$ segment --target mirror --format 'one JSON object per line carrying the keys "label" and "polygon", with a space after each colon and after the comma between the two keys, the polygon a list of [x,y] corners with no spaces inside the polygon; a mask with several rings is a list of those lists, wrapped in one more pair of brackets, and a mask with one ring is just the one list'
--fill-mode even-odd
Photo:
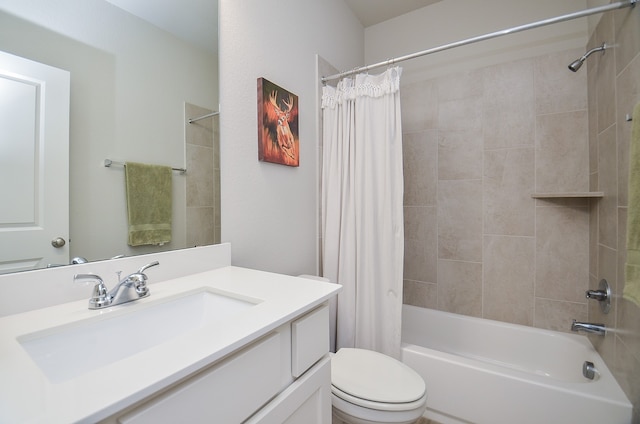
{"label": "mirror", "polygon": [[[69,258],[84,257],[90,261],[183,248],[219,242],[220,226],[218,131],[218,119],[215,115],[190,124],[187,119],[218,111],[217,0],[174,1],[168,19],[161,14],[163,4],[146,0],[88,0],[80,2],[72,0],[48,1],[0,0],[0,51],[69,71],[70,75],[69,170]],[[104,167],[105,159],[122,163],[128,161],[187,168],[186,175],[174,171],[172,182],[172,241],[162,246],[130,247],[127,243],[127,209],[123,166]],[[194,19],[202,20],[210,35],[199,34]],[[161,29],[167,23],[178,28]],[[182,28],[188,32],[175,35]],[[146,15],[143,19],[132,13]]]}

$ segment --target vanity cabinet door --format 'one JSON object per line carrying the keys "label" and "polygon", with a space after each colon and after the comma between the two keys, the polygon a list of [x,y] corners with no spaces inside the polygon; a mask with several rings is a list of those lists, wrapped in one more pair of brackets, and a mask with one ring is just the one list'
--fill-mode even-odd
{"label": "vanity cabinet door", "polygon": [[284,331],[277,331],[228,358],[174,388],[119,417],[116,422],[123,424],[194,423],[241,423],[267,402],[291,382],[290,363],[288,352],[290,348],[290,333],[288,329]]}
{"label": "vanity cabinet door", "polygon": [[330,357],[326,355],[303,375],[244,424],[326,424],[331,422],[331,394],[330,390],[331,376]]}
{"label": "vanity cabinet door", "polygon": [[309,368],[326,354],[330,350],[329,319],[329,308],[326,304],[293,321],[291,325],[292,337],[292,375],[297,378],[304,374]]}

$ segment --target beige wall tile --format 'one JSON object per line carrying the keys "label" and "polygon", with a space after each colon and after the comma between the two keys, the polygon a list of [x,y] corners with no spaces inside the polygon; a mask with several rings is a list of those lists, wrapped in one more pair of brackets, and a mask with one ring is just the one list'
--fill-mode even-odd
{"label": "beige wall tile", "polygon": [[437,276],[436,272],[437,262],[437,212],[435,207],[404,207],[405,229],[404,279],[435,283]]}
{"label": "beige wall tile", "polygon": [[478,179],[482,178],[482,164],[483,140],[482,135],[475,130],[449,131],[443,130],[438,133],[438,179],[443,180]]}
{"label": "beige wall tile", "polygon": [[[220,169],[220,141],[219,122],[219,118],[216,118],[214,121],[213,139],[214,147],[214,169]],[[320,153],[323,152],[320,147]]]}
{"label": "beige wall tile", "polygon": [[615,51],[617,48],[614,41],[613,20],[613,14],[603,14],[595,31],[586,47],[586,51],[606,43],[608,47],[603,53],[599,52],[593,53],[588,59],[595,67],[595,90],[590,90],[596,94],[598,107],[597,108],[597,129],[598,133],[604,130],[612,124],[615,120]]}
{"label": "beige wall tile", "polygon": [[627,207],[618,207],[618,233],[617,256],[617,281],[613,289],[618,296],[620,294],[624,286],[624,282],[625,274],[624,270],[627,254],[626,250],[627,222]]}
{"label": "beige wall tile", "polygon": [[566,332],[570,333],[571,324],[573,319],[580,321],[587,321],[587,307],[586,303],[579,303],[567,302],[536,297],[535,302],[534,327],[557,331]]}
{"label": "beige wall tile", "polygon": [[534,190],[535,167],[534,160],[535,155],[533,147],[529,148],[522,148],[491,150],[485,150],[484,163],[483,198],[484,234],[492,234],[533,236],[535,225],[535,201],[530,197]]}
{"label": "beige wall tile", "polygon": [[437,214],[438,230],[438,259],[446,259],[481,262],[482,258],[482,180],[443,180],[438,182],[438,210]]}
{"label": "beige wall tile", "polygon": [[572,72],[567,70],[567,65],[584,54],[583,49],[573,49],[566,51],[547,55],[536,58],[534,69],[534,77],[536,104],[536,111],[538,115],[580,110],[587,110],[586,72]]}
{"label": "beige wall tile", "polygon": [[404,206],[430,206],[436,204],[437,181],[437,130],[430,130],[421,132],[403,134],[403,155],[404,187]]}
{"label": "beige wall tile", "polygon": [[631,302],[623,298],[619,298],[619,309],[617,334],[621,341],[625,343],[630,349],[630,353],[634,356],[636,360],[640,361],[640,308]]}
{"label": "beige wall tile", "polygon": [[627,345],[618,338],[616,341],[616,356],[613,365],[609,366],[616,379],[629,399],[634,404],[633,412],[632,423],[636,423],[640,422],[640,384],[637,383],[640,381],[640,360],[637,356],[637,351],[633,351],[631,347]]}
{"label": "beige wall tile", "polygon": [[[605,198],[598,202],[598,236],[600,244],[598,248],[598,276],[592,284],[602,275],[615,275],[616,281],[612,283],[614,311],[605,317],[599,314],[597,306],[589,305],[590,320],[602,320],[614,330],[605,339],[590,337],[599,352],[634,406],[634,422],[640,422],[640,387],[637,383],[640,379],[640,309],[621,297],[624,284],[624,265],[626,258],[626,227],[628,196],[628,161],[631,124],[625,120],[625,115],[632,113],[633,108],[640,99],[640,24],[637,10],[625,9],[603,16],[590,42],[591,46],[604,40],[616,47],[596,59],[589,69],[592,74],[589,79],[589,93],[595,93],[596,101],[590,104],[589,118],[597,116],[597,128],[590,124],[590,139],[597,133],[598,181],[600,190],[605,192]],[[610,41],[612,34],[615,33],[615,41]],[[614,85],[609,81],[616,76]],[[611,117],[615,105],[615,116]]]}
{"label": "beige wall tile", "polygon": [[[616,105],[615,92],[615,82],[614,55],[610,54],[606,54],[599,58],[597,79],[596,84],[596,95],[598,100],[597,128],[599,133],[605,130],[615,122],[615,109]],[[611,50],[607,53],[613,53]]]}
{"label": "beige wall tile", "polygon": [[615,249],[617,245],[617,220],[618,192],[617,183],[618,177],[617,162],[616,130],[615,126],[611,126],[598,135],[598,147],[599,155],[598,166],[599,168],[598,179],[599,190],[604,192],[604,197],[598,201],[599,239],[599,243]]}
{"label": "beige wall tile", "polygon": [[482,76],[484,82],[485,106],[490,108],[497,107],[501,108],[507,105],[525,105],[534,103],[535,99],[534,92],[534,59],[525,59],[522,60],[500,64],[484,68]]}
{"label": "beige wall tile", "polygon": [[221,197],[220,195],[221,191],[221,186],[220,169],[214,169],[214,207],[213,205],[214,213],[214,218],[215,236],[214,243],[221,243]]}
{"label": "beige wall tile", "polygon": [[478,263],[444,260],[438,260],[438,282],[437,286],[438,294],[438,309],[450,312],[466,315],[480,317],[482,316],[482,264]]}
{"label": "beige wall tile", "polygon": [[640,50],[640,21],[636,8],[627,8],[613,12],[616,49],[616,69],[618,73],[624,69],[637,55]]}
{"label": "beige wall tile", "polygon": [[437,128],[438,112],[438,107],[437,92],[433,82],[429,80],[413,83],[402,87],[401,96],[402,100],[401,104],[402,122],[403,132],[415,132]]}
{"label": "beige wall tile", "polygon": [[[598,172],[598,154],[597,145],[598,123],[597,94],[595,89],[588,89],[588,127],[589,149],[589,169],[590,173],[594,173]],[[593,61],[588,61],[585,65],[587,72],[588,87],[596,87],[597,67],[597,62]]]}
{"label": "beige wall tile", "polygon": [[439,102],[445,102],[453,100],[465,100],[465,99],[482,97],[484,92],[483,81],[483,75],[484,71],[481,68],[476,70],[462,71],[455,74],[441,77],[435,80]]}
{"label": "beige wall tile", "polygon": [[188,171],[186,175],[187,193],[187,207],[214,207],[214,181],[213,152],[212,148],[188,144],[186,149],[187,159],[186,164]]}
{"label": "beige wall tile", "polygon": [[534,287],[535,255],[535,238],[528,237],[484,236],[483,289],[483,317],[508,322],[525,325],[533,325]]}
{"label": "beige wall tile", "polygon": [[[637,7],[606,14],[585,49],[577,49],[468,72],[411,85],[403,91],[403,123],[407,132],[432,129],[429,151],[409,150],[416,182],[407,182],[406,204],[437,207],[438,253],[436,281],[405,280],[405,297],[415,304],[471,315],[488,317],[527,324],[525,299],[527,267],[535,266],[533,309],[529,318],[535,327],[569,332],[572,318],[581,321],[601,321],[618,330],[605,338],[590,337],[635,406],[635,421],[640,421],[640,353],[640,308],[620,298],[624,275],[628,163],[631,123],[624,120],[640,99],[640,22]],[[533,165],[535,192],[603,190],[606,198],[588,201],[575,199],[537,200],[533,209],[535,228],[531,226],[521,188],[526,186]],[[598,315],[598,305],[584,298],[584,289],[596,286],[602,275],[613,279],[615,311],[605,317]],[[460,152],[464,138],[449,138],[464,132],[476,136],[484,142],[482,181],[476,180],[475,143],[468,152]],[[578,73],[568,72],[567,64],[604,40],[615,46],[603,55],[595,53]],[[532,162],[526,162],[527,149],[509,148],[534,146]],[[528,244],[534,243],[535,254],[526,262]],[[493,233],[522,233],[528,237],[504,237]],[[409,231],[422,231],[410,221],[418,218],[409,217]],[[428,154],[433,162],[421,160]]]}
{"label": "beige wall tile", "polygon": [[[581,312],[575,319],[586,319],[587,307],[584,297],[589,275],[589,202],[582,199],[535,201],[529,197],[532,191],[587,191],[598,175],[591,176],[587,120],[586,72],[572,74],[566,70],[567,64],[585,51],[569,51],[540,58],[499,65],[477,71],[466,72],[427,82],[411,84],[403,89],[403,120],[417,119],[418,99],[428,92],[438,105],[419,106],[429,110],[423,123],[410,122],[405,128],[405,206],[427,206],[431,208],[409,208],[405,210],[407,239],[405,243],[405,301],[431,307],[436,300],[438,309],[478,316],[483,313],[486,317],[533,325],[535,321],[533,287],[544,305],[556,306],[561,313],[564,303]],[[421,236],[427,227],[437,232],[437,241]],[[425,225],[434,218],[425,216],[426,210],[437,211],[435,223]],[[545,328],[554,327],[554,319],[545,321]],[[429,249],[437,249],[437,257],[428,254]],[[590,154],[597,159],[597,144]],[[570,320],[562,324],[564,332],[570,325]],[[536,273],[548,284],[534,279]],[[536,266],[536,255],[542,258]],[[435,112],[438,122],[432,121]]]}
{"label": "beige wall tile", "polygon": [[489,149],[509,147],[530,146],[534,145],[535,123],[535,109],[533,75],[533,60],[523,60],[489,67],[484,69],[483,77],[485,90],[483,110],[485,148]]}
{"label": "beige wall tile", "polygon": [[589,183],[589,170],[587,120],[587,111],[580,111],[538,116],[536,126],[536,192],[574,192],[587,191]]}
{"label": "beige wall tile", "polygon": [[440,101],[438,105],[438,128],[441,130],[473,130],[477,131],[478,136],[481,136],[483,127],[482,97],[471,97],[469,98],[444,101]]}
{"label": "beige wall tile", "polygon": [[[188,122],[185,124],[186,132],[186,143],[213,148],[213,138],[212,134],[213,130],[213,123],[214,119],[217,121],[217,118],[205,118],[190,124]],[[185,118],[196,118],[211,113],[211,110],[187,103],[185,103]]]}
{"label": "beige wall tile", "polygon": [[513,105],[498,107],[485,107],[483,111],[484,129],[483,135],[485,148],[489,149],[515,147],[528,146],[533,146],[535,141],[535,115],[533,102],[521,105]]}
{"label": "beige wall tile", "polygon": [[219,159],[219,125],[217,117],[208,118],[189,124],[188,119],[205,115],[213,111],[190,104],[185,102],[185,140],[186,166],[188,170],[186,177],[186,196],[187,210],[186,221],[188,246],[206,245],[220,242],[220,182]]}
{"label": "beige wall tile", "polygon": [[481,70],[471,70],[473,71],[463,72],[453,75],[436,79],[436,84],[438,96],[438,128],[441,130],[477,130],[481,136],[482,126],[483,81]]}
{"label": "beige wall tile", "polygon": [[403,303],[406,304],[426,308],[437,309],[437,285],[433,283],[426,283],[418,281],[406,280],[405,278],[403,286]]}
{"label": "beige wall tile", "polygon": [[[589,207],[589,274],[595,277],[598,275],[598,207],[599,199],[590,200]],[[597,178],[597,174],[591,174],[594,176]]]}
{"label": "beige wall tile", "polygon": [[626,114],[631,115],[635,106],[640,100],[640,53],[631,62],[618,76],[616,83],[617,115],[616,119],[617,129],[618,165],[618,186],[619,204],[625,207],[628,203],[629,147],[630,143],[632,122],[626,121]]}
{"label": "beige wall tile", "polygon": [[[599,280],[603,279],[607,280],[611,286],[613,294],[617,293],[616,289],[617,273],[617,251],[602,245],[598,245],[598,253],[599,273],[597,277],[590,280],[589,289],[599,289]],[[588,304],[589,322],[600,323],[604,324],[609,329],[614,329],[616,325],[616,301],[613,299],[610,312],[605,315],[601,310],[599,302],[592,300],[587,300]],[[601,353],[601,355],[613,358],[614,354],[614,340],[615,332],[608,332],[605,337],[593,335],[589,337],[593,344]]]}
{"label": "beige wall tile", "polygon": [[626,250],[627,208],[621,207],[619,210],[619,227],[617,259],[617,284],[612,285],[612,289],[617,312],[616,321],[618,331],[617,334],[620,340],[628,346],[630,350],[634,355],[636,359],[640,361],[640,308],[629,301],[622,298],[625,282],[625,275],[624,271],[626,259]]}
{"label": "beige wall tile", "polygon": [[589,217],[587,208],[543,207],[536,207],[536,283],[535,290],[536,296],[551,299],[582,303],[586,302],[584,294],[588,284],[588,234]]}
{"label": "beige wall tile", "polygon": [[214,243],[214,212],[212,207],[187,207],[187,247],[210,245]]}

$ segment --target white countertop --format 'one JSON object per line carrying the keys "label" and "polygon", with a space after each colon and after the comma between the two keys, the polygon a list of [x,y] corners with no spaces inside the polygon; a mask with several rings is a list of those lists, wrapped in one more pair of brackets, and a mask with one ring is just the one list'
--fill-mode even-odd
{"label": "white countertop", "polygon": [[[337,293],[342,286],[299,278],[231,266],[149,285],[150,296],[130,303],[99,310],[88,310],[87,299],[0,318],[0,423],[48,423],[95,422],[105,418],[126,407],[216,361],[246,344],[320,304]],[[116,362],[87,372],[67,381],[55,384],[50,381],[18,342],[17,337],[54,327],[63,326],[80,320],[113,317],[201,287],[208,287],[242,297],[260,299],[260,303],[241,313],[238,318],[210,324]]]}

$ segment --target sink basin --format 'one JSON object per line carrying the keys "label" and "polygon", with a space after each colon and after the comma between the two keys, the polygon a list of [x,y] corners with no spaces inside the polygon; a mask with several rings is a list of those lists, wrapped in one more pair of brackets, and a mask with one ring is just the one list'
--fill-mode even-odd
{"label": "sink basin", "polygon": [[[209,324],[232,318],[243,311],[256,305],[260,300],[249,301],[203,288],[179,297],[153,304],[130,304],[116,312],[115,308],[108,314],[66,325],[48,329],[18,337],[19,342],[52,383],[62,383],[88,372],[115,362],[171,340],[186,333],[203,327]],[[127,311],[130,306],[135,309]]]}

